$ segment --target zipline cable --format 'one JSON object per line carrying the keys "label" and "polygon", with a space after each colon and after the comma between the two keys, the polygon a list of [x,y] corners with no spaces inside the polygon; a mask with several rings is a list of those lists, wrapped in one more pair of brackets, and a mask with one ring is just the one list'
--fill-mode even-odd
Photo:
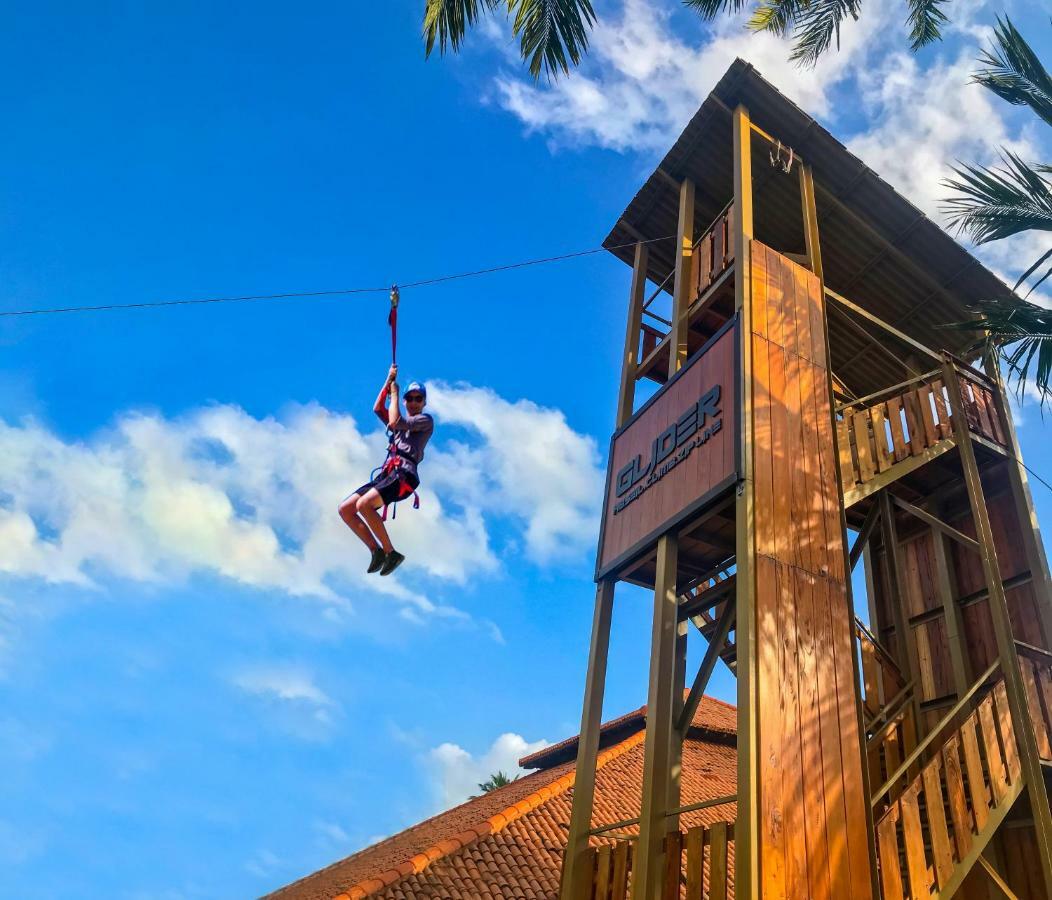
{"label": "zipline cable", "polygon": [[[107,311],[154,308],[285,299],[313,298],[376,293],[390,294],[391,287],[359,287],[355,288],[307,292],[293,292],[257,295],[199,298],[117,304],[75,306],[7,311],[0,311],[0,318],[67,313],[100,312]],[[452,281],[573,259],[634,246],[638,243],[647,244],[674,239],[672,235],[663,237],[631,242],[610,247],[600,247],[542,258],[523,261],[400,284],[399,289],[424,287]]]}
{"label": "zipline cable", "polygon": [[[270,294],[186,299],[118,304],[92,305],[8,311],[0,311],[0,318],[69,313],[96,312],[241,302],[287,299],[300,299],[378,293],[392,294],[393,287],[361,287],[355,288],[307,292],[293,292]],[[641,244],[647,244],[673,239],[675,234],[663,237],[629,242],[607,248],[601,247],[575,252],[420,280],[399,285],[398,289],[425,287],[447,282],[584,257],[607,251],[613,251]],[[1009,454],[1018,463],[1052,493],[1052,485],[1019,458]],[[395,350],[393,335],[392,357]]]}

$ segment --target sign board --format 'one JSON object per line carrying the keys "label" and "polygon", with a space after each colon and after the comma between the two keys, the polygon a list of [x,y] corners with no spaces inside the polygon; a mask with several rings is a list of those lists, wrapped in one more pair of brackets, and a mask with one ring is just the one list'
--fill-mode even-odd
{"label": "sign board", "polygon": [[653,546],[661,535],[685,520],[735,481],[737,466],[737,365],[737,330],[734,319],[719,332],[612,437],[596,576],[602,578]]}

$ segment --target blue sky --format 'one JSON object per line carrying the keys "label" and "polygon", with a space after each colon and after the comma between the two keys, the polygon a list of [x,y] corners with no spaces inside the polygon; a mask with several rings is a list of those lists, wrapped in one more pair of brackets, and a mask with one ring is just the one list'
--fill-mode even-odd
{"label": "blue sky", "polygon": [[[612,424],[628,273],[619,262],[602,255],[404,293],[400,353],[405,375],[428,379],[439,428],[424,468],[423,509],[400,513],[393,532],[410,559],[390,582],[364,578],[364,553],[335,516],[337,502],[375,466],[383,447],[369,410],[388,360],[385,297],[372,295],[0,321],[0,858],[2,896],[170,898],[249,897],[276,887],[457,801],[490,771],[576,730],[593,595],[591,580],[603,455]],[[419,3],[183,4],[178,10],[131,4],[9,4],[1,38],[0,309],[376,286],[594,247],[734,55],[744,55],[927,211],[934,213],[946,164],[955,157],[988,161],[1001,143],[1048,160],[1047,134],[965,82],[997,6],[972,2],[944,44],[913,58],[904,51],[898,5],[877,1],[815,73],[787,66],[785,45],[744,33],[736,21],[705,27],[671,0],[610,0],[583,72],[549,86],[525,81],[500,23],[479,30],[461,58],[424,62],[418,39]],[[626,590],[616,612],[607,711],[612,716],[644,702],[649,606],[644,595]],[[1052,474],[1041,416],[1028,405],[1020,434],[1034,468]],[[1009,8],[1050,60],[1052,32],[1037,3]],[[1013,275],[1038,245],[1025,240],[987,253],[990,265]],[[734,682],[721,672],[713,691],[733,700]],[[1035,487],[1040,515],[1052,516],[1049,491]]]}

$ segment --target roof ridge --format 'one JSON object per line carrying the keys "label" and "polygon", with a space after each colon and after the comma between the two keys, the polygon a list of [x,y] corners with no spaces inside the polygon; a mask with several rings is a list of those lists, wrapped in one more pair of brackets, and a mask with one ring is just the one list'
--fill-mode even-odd
{"label": "roof ridge", "polygon": [[[516,803],[491,816],[475,828],[467,829],[424,850],[398,866],[388,869],[377,875],[359,882],[337,895],[333,900],[361,900],[392,884],[403,877],[421,872],[434,862],[451,854],[479,839],[501,831],[512,822],[524,816],[555,796],[564,792],[575,783],[576,767],[571,771],[528,795]],[[598,754],[596,761],[597,770],[644,740],[646,731],[639,731]]]}

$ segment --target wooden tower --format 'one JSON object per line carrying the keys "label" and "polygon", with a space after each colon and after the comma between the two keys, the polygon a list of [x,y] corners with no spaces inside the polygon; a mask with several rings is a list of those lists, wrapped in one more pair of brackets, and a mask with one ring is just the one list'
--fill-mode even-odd
{"label": "wooden tower", "polygon": [[[976,335],[939,326],[968,319],[970,303],[1008,291],[1002,283],[745,63],[734,63],[615,225],[605,246],[633,267],[625,348],[596,571],[597,594],[561,900],[886,898],[1052,898],[1052,822],[1045,773],[1052,764],[1052,613],[1049,572],[998,367],[968,349]],[[592,802],[614,594],[618,581],[650,588],[654,599],[642,798],[636,818],[607,823]],[[729,665],[738,682],[738,793],[684,807],[680,799],[681,745],[715,666]],[[701,660],[687,660],[687,631],[696,627],[708,642]],[[852,596],[852,574],[863,563],[866,595]],[[642,379],[658,384],[644,403],[635,390]],[[700,814],[731,809],[725,824]]]}

